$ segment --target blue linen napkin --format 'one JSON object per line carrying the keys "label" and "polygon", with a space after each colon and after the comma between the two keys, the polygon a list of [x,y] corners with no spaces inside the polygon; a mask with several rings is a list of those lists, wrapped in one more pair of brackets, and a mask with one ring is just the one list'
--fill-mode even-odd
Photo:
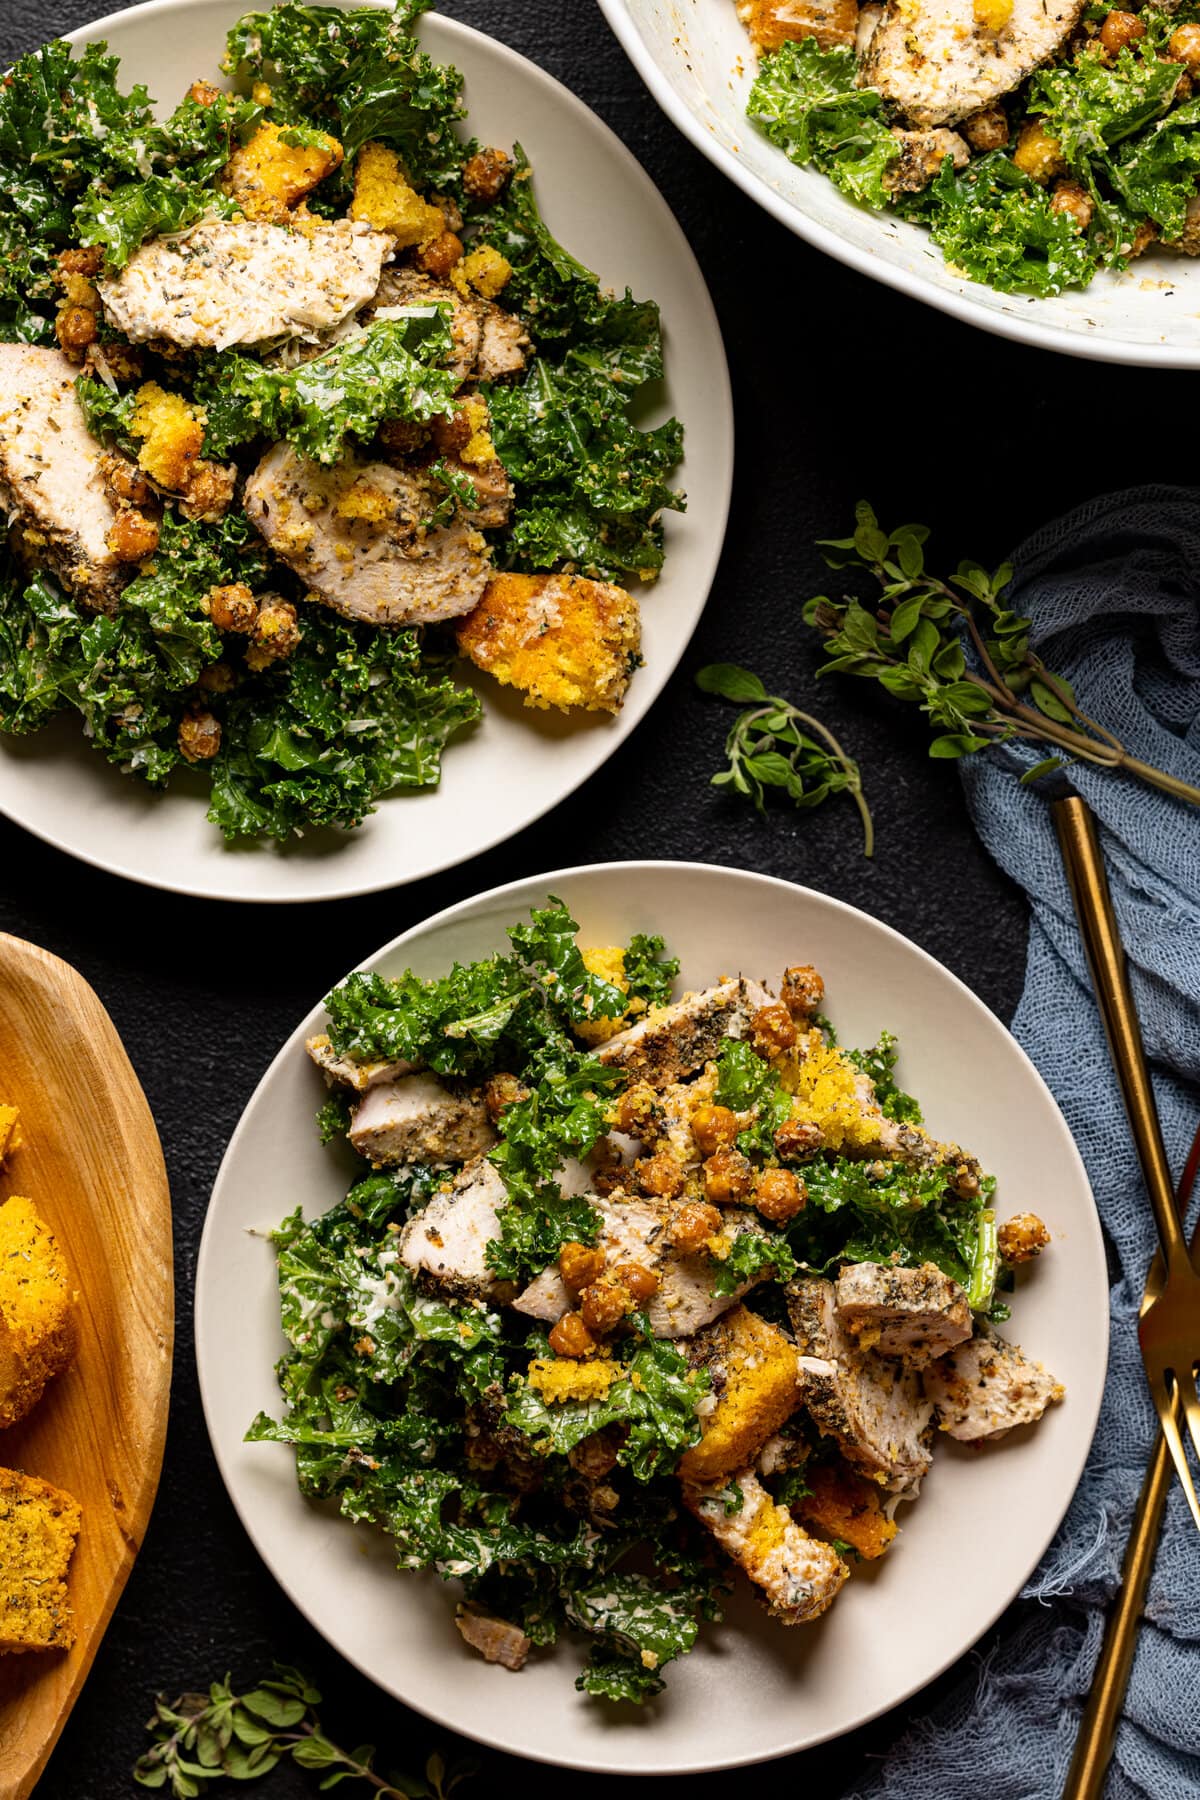
{"label": "blue linen napkin", "polygon": [[[1137,1347],[1136,1316],[1156,1237],[1089,978],[1048,805],[1018,778],[1041,754],[1010,746],[965,760],[962,774],[976,827],[991,855],[1029,895],[1031,914],[1025,987],[1011,1028],[1057,1097],[1084,1158],[1112,1253],[1110,1365],[1100,1421],[1087,1468],[1064,1524],[990,1655],[966,1659],[960,1684],[937,1709],[913,1722],[853,1800],[1051,1800],[1060,1795],[1156,1424]],[[1146,486],[1092,502],[1035,534],[1016,553],[1012,605],[1034,621],[1034,642],[1049,667],[1071,679],[1081,708],[1113,730],[1132,755],[1200,786],[1200,491]],[[1200,1118],[1200,811],[1128,779],[1074,764],[1069,778],[1097,816],[1117,916],[1127,951],[1169,1157],[1177,1179]],[[1174,1482],[1107,1790],[1113,1800],[1197,1800],[1200,1795],[1200,1539]]]}

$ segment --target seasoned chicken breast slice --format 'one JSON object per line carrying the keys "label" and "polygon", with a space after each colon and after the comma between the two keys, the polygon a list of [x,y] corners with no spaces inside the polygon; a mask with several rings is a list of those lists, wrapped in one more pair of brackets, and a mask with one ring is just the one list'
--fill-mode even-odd
{"label": "seasoned chicken breast slice", "polygon": [[468,613],[479,601],[490,575],[490,551],[480,532],[459,517],[446,526],[427,526],[436,501],[421,483],[406,471],[350,453],[331,469],[305,460],[288,444],[269,449],[245,485],[245,511],[274,553],[297,573],[315,595],[343,615],[381,626],[431,623]]}
{"label": "seasoned chicken breast slice", "polygon": [[973,1337],[925,1370],[925,1391],[936,1409],[940,1429],[956,1439],[971,1442],[1003,1435],[1015,1427],[1039,1420],[1049,1404],[1062,1400],[1066,1389],[1040,1364],[1026,1359],[1018,1348],[980,1322]]}
{"label": "seasoned chicken breast slice", "polygon": [[861,84],[879,89],[911,125],[926,127],[954,124],[1016,88],[1035,68],[1057,56],[1083,13],[1083,0],[1012,0],[1011,16],[997,31],[976,21],[974,0],[890,0],[858,65]]}
{"label": "seasoned chicken breast slice", "polygon": [[425,1208],[404,1226],[397,1240],[400,1261],[426,1285],[452,1295],[474,1298],[493,1298],[498,1285],[485,1257],[488,1245],[500,1235],[499,1215],[508,1198],[502,1176],[485,1157],[478,1157],[459,1171],[451,1184],[434,1195]]}
{"label": "seasoned chicken breast slice", "polygon": [[74,390],[78,371],[59,350],[24,344],[0,343],[0,502],[17,528],[18,546],[33,566],[44,564],[57,574],[73,598],[95,610],[113,610],[121,584],[121,567],[106,542],[117,513],[100,475],[101,448],[87,430]]}
{"label": "seasoned chicken breast slice", "polygon": [[452,1092],[430,1073],[406,1074],[392,1081],[369,1087],[355,1110],[348,1133],[349,1140],[356,1151],[377,1166],[430,1162],[463,1163],[489,1149],[498,1140],[480,1093],[468,1091]]}
{"label": "seasoned chicken breast slice", "polygon": [[752,980],[740,978],[725,981],[649,1014],[645,1019],[606,1041],[596,1052],[599,1061],[619,1068],[660,1088],[698,1072],[716,1054],[723,1039],[747,1037],[754,1012],[773,1002],[768,990]]}
{"label": "seasoned chicken breast slice", "polygon": [[337,1056],[328,1034],[322,1033],[306,1039],[305,1049],[310,1058],[333,1083],[348,1087],[360,1093],[383,1082],[391,1082],[400,1076],[413,1073],[420,1065],[403,1059],[389,1060],[358,1061],[349,1056]]}
{"label": "seasoned chicken breast slice", "polygon": [[900,1358],[912,1367],[921,1367],[970,1338],[973,1318],[963,1287],[929,1262],[914,1269],[876,1263],[844,1265],[836,1282],[836,1309],[838,1321],[852,1336],[862,1350],[874,1349],[884,1356]]}
{"label": "seasoned chicken breast slice", "polygon": [[392,239],[363,225],[340,219],[303,232],[265,221],[206,220],[180,236],[153,239],[135,253],[120,273],[98,283],[107,319],[135,343],[160,338],[186,348],[224,349],[237,345],[254,345],[282,337],[310,338],[335,327],[370,300],[378,288],[383,261],[391,252]]}
{"label": "seasoned chicken breast slice", "polygon": [[790,1283],[786,1291],[788,1309],[800,1356],[800,1398],[821,1432],[836,1439],[845,1459],[904,1497],[914,1497],[931,1459],[929,1444],[932,1403],[923,1394],[919,1375],[901,1364],[860,1348],[838,1320],[833,1283],[812,1277]]}
{"label": "seasoned chicken breast slice", "polygon": [[[849,1574],[848,1567],[829,1545],[810,1537],[766,1491],[752,1468],[745,1468],[728,1480],[703,1487],[684,1487],[684,1501],[734,1563],[758,1586],[772,1616],[787,1626],[818,1618],[832,1603]],[[730,1512],[730,1495],[734,1486],[741,1491],[741,1506]]]}

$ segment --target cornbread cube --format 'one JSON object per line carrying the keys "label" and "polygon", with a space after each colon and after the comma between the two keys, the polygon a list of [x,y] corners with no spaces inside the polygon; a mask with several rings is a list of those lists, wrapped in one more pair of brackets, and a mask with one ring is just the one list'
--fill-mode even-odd
{"label": "cornbread cube", "polygon": [[47,1225],[39,1217],[30,1199],[12,1196],[0,1209],[0,1427],[10,1426],[25,1416],[40,1399],[47,1382],[70,1363],[75,1349],[74,1298],[61,1251]]}
{"label": "cornbread cube", "polygon": [[735,0],[738,18],[746,28],[756,51],[767,52],[779,49],[784,42],[813,36],[821,48],[854,45],[858,13],[857,0]]}
{"label": "cornbread cube", "polygon": [[849,1574],[847,1566],[830,1546],[810,1537],[782,1506],[772,1500],[751,1468],[738,1471],[726,1484],[684,1488],[684,1501],[733,1561],[762,1592],[771,1615],[785,1625],[812,1621],[828,1609]]}
{"label": "cornbread cube", "polygon": [[370,142],[360,148],[355,166],[354,194],[349,214],[352,220],[370,224],[374,229],[392,234],[398,249],[421,245],[440,235],[445,228],[445,218],[440,209],[426,203],[408,183],[395,153],[382,144]]}
{"label": "cornbread cube", "polygon": [[137,392],[129,427],[131,435],[142,441],[138,456],[139,466],[159,485],[172,491],[184,490],[199,461],[204,435],[203,419],[181,395],[166,391],[157,382],[146,382]]}
{"label": "cornbread cube", "polygon": [[640,657],[641,627],[638,600],[615,584],[569,575],[504,573],[492,577],[476,607],[459,622],[457,632],[460,652],[501,683],[521,691],[526,706],[547,709],[618,712]]}
{"label": "cornbread cube", "polygon": [[4,1167],[9,1158],[22,1147],[23,1141],[19,1121],[19,1109],[14,1105],[3,1103],[0,1107],[0,1170]]}
{"label": "cornbread cube", "polygon": [[805,1473],[811,1491],[797,1500],[792,1510],[803,1524],[821,1538],[841,1539],[866,1559],[874,1560],[883,1555],[896,1535],[897,1527],[887,1516],[878,1485],[857,1474],[843,1462],[817,1464]]}
{"label": "cornbread cube", "polygon": [[[624,951],[618,946],[597,946],[583,949],[582,958],[588,971],[615,986],[623,993],[628,993],[628,983],[624,971]],[[576,1036],[589,1045],[599,1045],[626,1027],[628,1009],[621,1016],[597,1016],[575,1023],[572,1028]],[[639,1006],[644,1009],[645,1001],[639,1001]]]}
{"label": "cornbread cube", "polygon": [[685,1483],[697,1485],[719,1482],[752,1461],[764,1443],[796,1409],[799,1403],[797,1355],[792,1342],[780,1331],[740,1304],[695,1336],[685,1348],[693,1366],[708,1369],[713,1382],[709,1398],[715,1402],[702,1418],[703,1437],[681,1460],[678,1472]]}
{"label": "cornbread cube", "polygon": [[32,1476],[0,1468],[0,1653],[54,1648],[69,1649],[76,1633],[65,1580],[81,1525],[81,1507],[70,1495]]}
{"label": "cornbread cube", "polygon": [[291,209],[343,162],[343,148],[334,137],[318,133],[319,142],[296,146],[283,141],[284,129],[275,123],[263,122],[245,144],[234,151],[223,173],[223,189],[239,204],[246,218],[285,222]]}

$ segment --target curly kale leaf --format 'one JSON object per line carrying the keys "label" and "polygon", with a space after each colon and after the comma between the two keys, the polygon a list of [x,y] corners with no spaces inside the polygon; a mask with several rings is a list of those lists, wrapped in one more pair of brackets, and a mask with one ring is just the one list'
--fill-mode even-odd
{"label": "curly kale leaf", "polygon": [[449,188],[455,185],[466,150],[456,134],[455,124],[466,115],[461,99],[462,75],[454,68],[433,63],[421,50],[410,29],[431,0],[402,0],[389,8],[344,11],[331,7],[284,4],[266,12],[246,13],[228,33],[225,68],[248,86],[264,80],[272,90],[272,107],[282,118],[326,124],[342,143],[349,161],[367,141],[383,141],[396,150],[417,187]]}
{"label": "curly kale leaf", "polygon": [[304,614],[300,644],[293,654],[232,694],[223,713],[221,750],[211,766],[212,794],[208,817],[229,837],[268,835],[281,840],[315,827],[354,828],[389,792],[437,787],[443,749],[450,738],[476,721],[481,711],[477,696],[424,666],[417,637],[410,631],[384,632],[332,618],[316,607]]}
{"label": "curly kale leaf", "polygon": [[550,896],[551,907],[531,911],[531,924],[511,927],[508,934],[517,952],[529,966],[554,976],[557,996],[571,1022],[581,1022],[591,1018],[621,1016],[628,999],[619,989],[588,970],[577,942],[578,924],[555,896]]}
{"label": "curly kale leaf", "polygon": [[817,167],[854,200],[882,210],[893,198],[884,184],[885,173],[900,151],[884,116],[882,96],[874,89],[856,86],[856,55],[848,48],[821,49],[813,37],[783,44],[780,49],[763,57],[748,102],[748,116],[764,135],[798,165]]}
{"label": "curly kale leaf", "polygon": [[674,979],[679,975],[679,958],[665,955],[665,944],[662,935],[635,934],[623,954],[623,973],[628,986],[627,1005],[630,998],[641,998],[648,1006],[663,1005],[670,1001]]}
{"label": "curly kale leaf", "polygon": [[947,159],[927,194],[919,197],[915,211],[927,218],[933,238],[950,264],[971,278],[1001,291],[1047,296],[1088,284],[1099,262],[1095,250],[1069,214],[1052,210],[1049,194],[1019,170],[1005,153],[995,152],[978,159],[957,175]]}
{"label": "curly kale leaf", "polygon": [[136,460],[139,447],[129,428],[136,401],[134,391],[118,392],[99,380],[81,374],[75,381],[76,396],[88,431],[102,444],[114,446]]}
{"label": "curly kale leaf", "polygon": [[733,1241],[727,1256],[716,1263],[711,1291],[715,1295],[731,1295],[748,1283],[769,1277],[781,1281],[788,1281],[796,1272],[797,1262],[783,1235],[756,1228],[740,1231]]}
{"label": "curly kale leaf", "polygon": [[693,1647],[699,1627],[694,1596],[686,1589],[665,1589],[660,1583],[639,1574],[602,1572],[587,1582],[574,1585],[566,1597],[566,1617],[578,1628],[599,1636],[608,1655],[597,1645],[576,1685],[583,1691],[604,1693],[607,1698],[642,1699],[661,1690],[663,1683],[656,1671]]}
{"label": "curly kale leaf", "polygon": [[894,1071],[899,1055],[898,1043],[894,1033],[884,1030],[871,1050],[847,1050],[847,1059],[867,1074],[873,1085],[876,1099],[886,1117],[901,1123],[922,1124],[922,1111],[916,1099],[899,1088],[894,1079]]}
{"label": "curly kale leaf", "polygon": [[453,374],[438,366],[452,351],[445,307],[412,308],[404,317],[374,322],[322,354],[288,371],[266,367],[259,359],[232,350],[206,359],[196,382],[195,398],[206,410],[205,454],[223,460],[235,446],[261,437],[292,442],[304,457],[331,466],[345,454],[347,437],[368,440],[386,418],[424,422],[450,411],[456,384]]}

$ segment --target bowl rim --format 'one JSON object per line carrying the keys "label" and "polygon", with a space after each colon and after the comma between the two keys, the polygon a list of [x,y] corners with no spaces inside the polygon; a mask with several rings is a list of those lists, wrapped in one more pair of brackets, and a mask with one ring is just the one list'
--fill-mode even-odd
{"label": "bowl rim", "polygon": [[[235,1186],[238,1152],[280,1068],[303,1047],[304,1040],[325,1018],[320,1000],[285,1038],[256,1085],[239,1118],[214,1179],[197,1254],[193,1308],[194,1353],[203,1414],[212,1452],[227,1494],[256,1552],[286,1595],[328,1646],[378,1687],[446,1729],[500,1751],[540,1763],[606,1775],[694,1775],[759,1764],[835,1741],[900,1707],[926,1689],[972,1649],[1018,1597],[1054,1539],[1077,1491],[1093,1444],[1106,1385],[1111,1331],[1108,1305],[1098,1308],[1099,1344],[1095,1392],[1077,1438],[1069,1488],[1057,1517],[1023,1560],[1020,1579],[969,1640],[949,1650],[936,1666],[881,1705],[871,1705],[848,1724],[794,1742],[720,1760],[678,1760],[665,1767],[632,1768],[606,1760],[603,1753],[574,1756],[568,1763],[527,1742],[497,1740],[444,1709],[397,1692],[351,1651],[329,1640],[306,1600],[277,1573],[266,1533],[255,1529],[222,1445],[204,1346],[211,1338],[203,1310],[220,1274],[211,1219],[222,1189]],[[740,867],[682,859],[615,859],[522,876],[455,902],[407,928],[357,964],[349,973],[373,970],[405,946],[476,912],[496,912],[509,896],[553,893],[560,884],[631,871],[658,876],[717,876],[732,883],[767,887],[783,899],[794,895],[862,923],[890,943],[916,955],[918,962],[950,982],[967,1004],[1008,1039],[1025,1074],[1046,1101],[1087,1198],[1092,1199],[1090,1179],[1077,1144],[1057,1100],[1031,1058],[997,1014],[957,975],[912,939],[864,909],[803,884]],[[1080,1224],[1081,1253],[1096,1262],[1107,1297],[1103,1230],[1093,1201]]]}
{"label": "bowl rim", "polygon": [[1075,331],[998,312],[964,292],[947,292],[933,286],[918,274],[895,266],[870,250],[850,244],[830,228],[815,221],[758,175],[713,136],[667,80],[633,17],[629,0],[597,0],[600,10],[655,101],[679,131],[747,195],[794,234],[851,269],[962,322],[1023,345],[1091,361],[1161,369],[1200,369],[1200,345],[1190,352],[1164,344],[1124,343],[1097,330]]}

